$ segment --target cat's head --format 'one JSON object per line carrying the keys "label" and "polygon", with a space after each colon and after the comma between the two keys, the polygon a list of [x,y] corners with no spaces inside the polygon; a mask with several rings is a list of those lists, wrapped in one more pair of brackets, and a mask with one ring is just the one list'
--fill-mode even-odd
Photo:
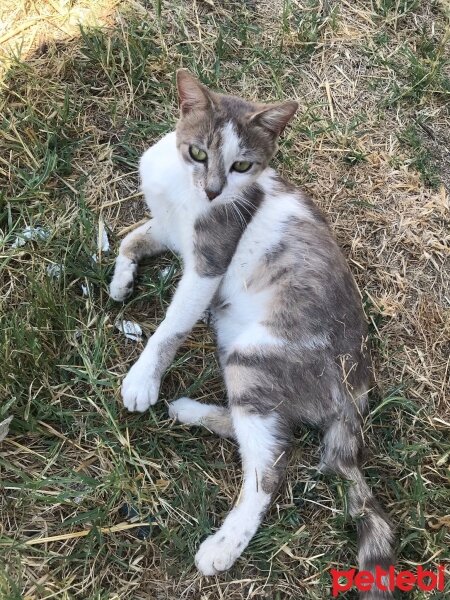
{"label": "cat's head", "polygon": [[194,184],[211,202],[216,198],[234,197],[244,188],[256,180],[261,171],[265,169],[277,148],[277,139],[298,108],[298,104],[294,101],[268,105],[254,103],[232,96],[215,93],[202,84],[187,71],[182,69],[177,71],[177,84],[181,113],[177,128],[177,148],[190,169]]}

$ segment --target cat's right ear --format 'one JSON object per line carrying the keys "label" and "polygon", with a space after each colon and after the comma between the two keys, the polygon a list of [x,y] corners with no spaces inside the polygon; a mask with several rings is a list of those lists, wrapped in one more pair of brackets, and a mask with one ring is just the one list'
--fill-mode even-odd
{"label": "cat's right ear", "polygon": [[176,73],[179,102],[182,116],[184,116],[193,111],[199,111],[206,110],[211,104],[211,99],[207,88],[202,84],[186,69],[178,69]]}

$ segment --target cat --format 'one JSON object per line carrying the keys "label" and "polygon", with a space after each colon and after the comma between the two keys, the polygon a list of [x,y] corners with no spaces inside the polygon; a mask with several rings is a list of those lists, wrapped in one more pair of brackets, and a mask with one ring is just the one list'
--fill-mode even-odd
{"label": "cat", "polygon": [[[124,380],[121,392],[126,409],[141,412],[157,402],[161,378],[182,342],[207,309],[211,312],[228,398],[228,407],[204,404],[184,397],[170,403],[169,415],[182,423],[204,427],[238,443],[243,465],[243,482],[240,498],[217,532],[202,543],[194,560],[202,575],[213,575],[230,568],[254,536],[282,479],[295,427],[303,422],[323,431],[323,452],[320,471],[331,471],[348,480],[348,512],[357,519],[359,569],[374,571],[375,565],[388,568],[393,559],[391,526],[364,479],[359,466],[362,447],[362,423],[366,412],[370,363],[366,345],[367,331],[359,292],[323,214],[305,194],[281,178],[268,164],[277,149],[277,140],[299,107],[296,101],[265,105],[213,92],[183,68],[176,73],[181,115],[176,128],[144,153],[140,162],[142,189],[153,218],[127,235],[121,243],[110,288],[111,298],[122,302],[132,293],[138,262],[145,256],[153,256],[168,249],[182,255],[183,274],[166,315]],[[366,600],[391,596],[376,589],[363,595]]]}

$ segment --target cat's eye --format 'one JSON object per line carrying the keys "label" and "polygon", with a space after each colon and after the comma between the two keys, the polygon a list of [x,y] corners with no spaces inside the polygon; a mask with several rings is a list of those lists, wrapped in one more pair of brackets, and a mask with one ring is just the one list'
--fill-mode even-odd
{"label": "cat's eye", "polygon": [[232,170],[237,172],[242,173],[249,171],[253,164],[254,163],[252,163],[248,161],[237,161],[235,162],[234,162],[231,168]]}
{"label": "cat's eye", "polygon": [[194,145],[190,145],[189,148],[189,152],[192,159],[198,162],[205,162],[207,158],[207,153],[203,150]]}

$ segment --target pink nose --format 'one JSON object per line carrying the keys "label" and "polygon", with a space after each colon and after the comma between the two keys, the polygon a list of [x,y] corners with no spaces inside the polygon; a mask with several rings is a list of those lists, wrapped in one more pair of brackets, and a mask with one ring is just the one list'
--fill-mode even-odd
{"label": "pink nose", "polygon": [[211,201],[217,197],[220,193],[220,190],[217,190],[205,189],[206,194],[210,201]]}

